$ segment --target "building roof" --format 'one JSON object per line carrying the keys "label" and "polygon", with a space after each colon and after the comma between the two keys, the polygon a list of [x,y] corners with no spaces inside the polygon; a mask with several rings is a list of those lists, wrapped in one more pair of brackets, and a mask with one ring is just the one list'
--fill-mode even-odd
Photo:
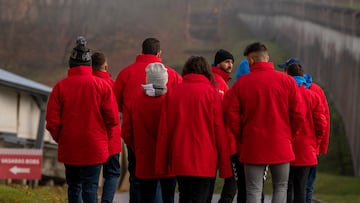
{"label": "building roof", "polygon": [[52,89],[50,87],[28,79],[15,74],[7,71],[3,69],[0,69],[0,86],[4,86],[22,91],[34,94],[39,94],[44,96],[48,96],[50,93]]}

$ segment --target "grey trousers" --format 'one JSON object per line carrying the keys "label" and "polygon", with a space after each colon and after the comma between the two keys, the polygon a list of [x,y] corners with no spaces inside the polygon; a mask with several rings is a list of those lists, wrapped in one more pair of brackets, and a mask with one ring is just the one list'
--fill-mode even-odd
{"label": "grey trousers", "polygon": [[[247,203],[261,203],[261,196],[263,188],[263,182],[264,172],[266,165],[262,165],[244,164],[245,177],[246,183]],[[289,170],[290,166],[289,163],[284,163],[280,164],[270,164],[269,167],[272,177],[273,190],[272,199],[272,203],[286,203],[287,195],[288,180],[289,176]]]}

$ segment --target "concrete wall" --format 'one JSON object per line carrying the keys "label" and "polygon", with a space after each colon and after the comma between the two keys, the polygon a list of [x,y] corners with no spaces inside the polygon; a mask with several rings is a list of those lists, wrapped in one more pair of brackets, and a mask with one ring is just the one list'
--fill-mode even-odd
{"label": "concrete wall", "polygon": [[334,102],[337,108],[344,119],[347,137],[350,145],[353,160],[355,175],[360,176],[360,135],[360,95],[359,91],[360,85],[360,39],[359,34],[360,24],[359,11],[350,9],[310,4],[293,1],[289,2],[285,1],[275,4],[268,1],[252,1],[252,3],[239,6],[238,15],[239,19],[246,23],[256,34],[276,40],[281,44],[289,48],[293,56],[301,58],[304,62],[306,72],[311,74],[316,82],[321,84],[328,91],[330,96],[328,99]]}

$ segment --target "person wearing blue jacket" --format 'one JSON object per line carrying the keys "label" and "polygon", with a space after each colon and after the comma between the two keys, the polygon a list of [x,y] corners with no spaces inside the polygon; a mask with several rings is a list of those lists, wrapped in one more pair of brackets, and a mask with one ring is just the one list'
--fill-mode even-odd
{"label": "person wearing blue jacket", "polygon": [[243,75],[250,73],[250,69],[249,65],[248,60],[247,58],[244,58],[240,63],[237,70],[236,75],[236,80],[240,79],[238,78],[241,77]]}

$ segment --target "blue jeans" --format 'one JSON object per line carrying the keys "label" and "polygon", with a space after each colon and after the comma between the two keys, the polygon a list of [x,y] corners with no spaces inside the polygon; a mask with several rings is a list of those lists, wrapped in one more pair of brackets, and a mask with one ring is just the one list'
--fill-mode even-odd
{"label": "blue jeans", "polygon": [[314,190],[314,185],[316,177],[317,166],[315,165],[310,168],[309,174],[307,182],[306,191],[306,203],[311,203]]}
{"label": "blue jeans", "polygon": [[[139,180],[135,175],[136,164],[136,160],[135,153],[129,148],[127,148],[128,154],[128,169],[130,176],[129,175],[130,190],[129,195],[130,203],[141,203],[140,185]],[[157,189],[155,203],[160,203],[162,202],[161,195],[159,189]]]}
{"label": "blue jeans", "polygon": [[176,178],[165,178],[161,179],[139,179],[140,183],[140,190],[142,201],[140,202],[147,203],[154,203],[157,201],[156,198],[158,187],[158,183],[160,182],[161,187],[161,191],[163,203],[174,203],[174,197],[176,182]]}
{"label": "blue jeans", "polygon": [[98,188],[99,177],[101,169],[102,164],[95,165],[81,166],[77,166],[65,164],[65,171],[66,181],[68,185],[68,203],[82,203],[83,201],[87,203],[97,203],[98,196],[97,192]]}
{"label": "blue jeans", "polygon": [[102,203],[111,203],[113,202],[114,194],[115,194],[118,182],[118,179],[120,175],[120,171],[119,154],[117,154],[109,157],[106,163],[103,164],[103,176],[105,181],[104,182],[101,200]]}

